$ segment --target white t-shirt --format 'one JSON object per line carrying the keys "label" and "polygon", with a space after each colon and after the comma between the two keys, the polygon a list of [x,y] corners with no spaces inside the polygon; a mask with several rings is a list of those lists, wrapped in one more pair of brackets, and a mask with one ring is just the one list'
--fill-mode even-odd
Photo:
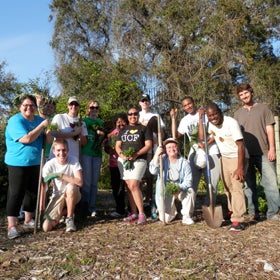
{"label": "white t-shirt", "polygon": [[[159,115],[155,113],[149,112],[140,111],[139,114],[139,121],[142,125],[147,126],[148,123],[151,118],[155,116],[158,117]],[[150,148],[149,153],[155,152],[158,144],[157,134],[153,133],[153,149],[151,149]],[[161,128],[165,128],[165,125],[161,117],[160,118],[160,124]]]}
{"label": "white t-shirt", "polygon": [[[46,162],[42,170],[42,176],[45,177],[51,173],[62,173],[69,176],[74,176],[75,172],[82,169],[82,168],[77,158],[72,156],[68,156],[68,159],[66,164],[62,165],[58,163],[56,158],[52,158],[52,159]],[[53,196],[56,195],[60,195],[64,193],[65,189],[65,188],[68,183],[61,180],[55,178],[54,181]]]}
{"label": "white t-shirt", "polygon": [[[64,133],[68,133],[73,131],[73,128],[69,125],[79,121],[79,118],[75,118],[71,117],[66,113],[63,114],[59,114],[55,115],[52,121],[52,124],[56,123],[58,126],[60,132]],[[65,140],[67,140],[69,147],[69,155],[72,155],[78,158],[79,158],[79,141],[72,138],[68,138]],[[82,134],[83,136],[87,136],[88,134],[86,126],[84,122],[82,122]],[[51,158],[55,157],[54,156],[51,150],[50,157]]]}
{"label": "white t-shirt", "polygon": [[[182,135],[186,134],[188,137],[190,142],[195,141],[193,142],[197,143],[198,136],[199,118],[199,114],[198,112],[195,114],[188,114],[182,118],[179,124],[177,131]],[[217,145],[215,144],[217,143],[213,143],[208,147],[208,151],[210,155],[219,154],[219,150]],[[194,152],[194,149],[190,149],[190,154]],[[208,121],[206,117],[206,122]]]}
{"label": "white t-shirt", "polygon": [[[218,126],[220,127],[214,125],[209,122],[208,125],[208,133],[213,135],[218,146],[222,156],[230,158],[234,158],[238,157],[238,147],[235,142],[236,141],[244,138],[243,137],[240,127],[238,123],[235,119],[232,118],[227,116],[224,116],[224,120],[221,126]],[[247,158],[247,154],[245,151],[245,155]]]}
{"label": "white t-shirt", "polygon": [[[146,126],[151,118],[154,116],[158,117],[158,114],[150,112],[148,112],[140,111],[139,114],[139,121],[142,125]],[[165,126],[165,125],[161,117],[160,118],[160,124],[163,129]]]}

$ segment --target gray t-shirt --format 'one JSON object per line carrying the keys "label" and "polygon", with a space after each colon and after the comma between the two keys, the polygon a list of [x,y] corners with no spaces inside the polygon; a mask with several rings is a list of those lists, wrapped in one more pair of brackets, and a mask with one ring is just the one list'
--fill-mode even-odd
{"label": "gray t-shirt", "polygon": [[269,149],[269,145],[267,137],[266,126],[275,124],[274,116],[272,112],[267,105],[257,103],[249,110],[243,107],[239,109],[234,113],[234,117],[238,122],[241,128],[244,138],[245,145],[248,150],[249,155],[267,155]]}

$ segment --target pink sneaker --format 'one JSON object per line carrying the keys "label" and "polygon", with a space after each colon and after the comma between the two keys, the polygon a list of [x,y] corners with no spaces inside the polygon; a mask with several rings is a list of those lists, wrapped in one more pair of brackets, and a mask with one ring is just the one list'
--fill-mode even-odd
{"label": "pink sneaker", "polygon": [[123,221],[128,222],[133,222],[137,220],[138,218],[138,214],[132,213],[131,212],[128,216],[123,219]]}
{"label": "pink sneaker", "polygon": [[146,221],[146,217],[144,213],[140,214],[139,213],[138,222],[137,220],[137,225],[142,225],[146,224],[147,220]]}

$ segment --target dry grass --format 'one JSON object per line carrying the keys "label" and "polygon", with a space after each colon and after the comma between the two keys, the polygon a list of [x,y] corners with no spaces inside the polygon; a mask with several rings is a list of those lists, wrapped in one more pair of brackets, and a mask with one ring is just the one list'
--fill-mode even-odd
{"label": "dry grass", "polygon": [[[15,240],[8,240],[4,229],[6,225],[4,219],[1,219],[0,248],[0,279],[152,279],[156,280],[163,279],[280,279],[280,261],[279,222],[266,221],[248,224],[245,232],[235,233],[229,233],[227,224],[214,230],[206,226],[198,209],[195,226],[183,226],[179,220],[167,225],[149,220],[147,224],[143,226],[125,223],[120,220],[112,220],[105,213],[111,209],[111,194],[103,192],[99,194],[100,206],[103,210],[96,219],[90,218],[83,223],[78,225],[78,231],[74,233],[66,233],[63,226],[49,233],[40,232],[35,235],[27,233],[22,237]],[[272,271],[267,271],[267,267]],[[267,261],[272,267],[268,266]]]}

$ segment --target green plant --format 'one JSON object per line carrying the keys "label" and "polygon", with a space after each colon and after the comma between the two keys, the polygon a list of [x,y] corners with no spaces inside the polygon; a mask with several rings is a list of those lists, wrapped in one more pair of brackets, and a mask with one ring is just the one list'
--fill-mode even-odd
{"label": "green plant", "polygon": [[53,131],[58,131],[58,124],[54,123],[52,125],[52,123],[48,125],[47,128],[48,130]]}
{"label": "green plant", "polygon": [[136,150],[132,147],[130,147],[127,149],[122,151],[122,154],[127,157],[130,157],[134,155],[135,151]]}
{"label": "green plant", "polygon": [[168,195],[173,195],[179,192],[180,190],[180,189],[179,185],[173,182],[167,182],[166,185],[165,190],[165,194]]}

